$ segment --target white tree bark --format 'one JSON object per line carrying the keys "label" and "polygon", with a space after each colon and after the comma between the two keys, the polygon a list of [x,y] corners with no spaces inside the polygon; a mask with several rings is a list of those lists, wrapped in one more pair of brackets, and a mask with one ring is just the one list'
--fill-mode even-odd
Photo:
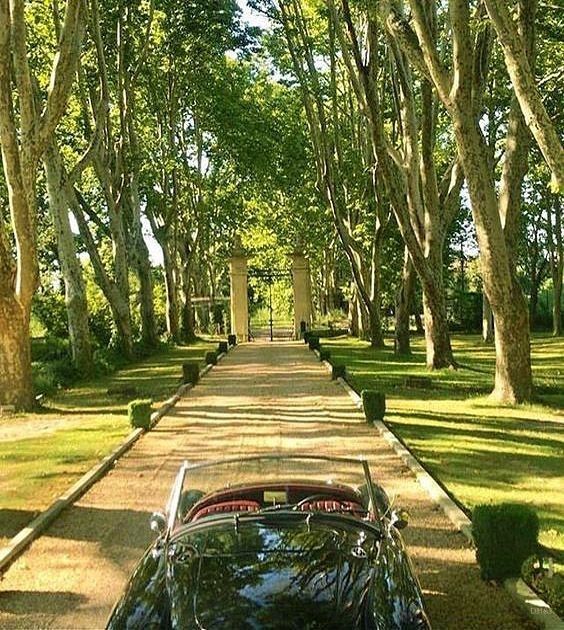
{"label": "white tree bark", "polygon": [[[430,45],[431,38],[423,0],[409,0],[415,32],[389,4],[386,22],[389,30],[406,51],[415,67],[423,69],[424,75],[432,79],[436,90],[452,120],[460,159],[464,168],[480,250],[484,289],[493,312],[495,321],[496,367],[493,397],[508,404],[531,399],[532,393],[532,376],[530,358],[530,336],[527,304],[515,275],[511,238],[513,231],[508,225],[507,236],[503,227],[509,217],[502,218],[494,180],[494,171],[490,164],[488,148],[478,122],[481,80],[476,73],[476,66],[469,52],[475,48],[470,27],[471,20],[468,0],[449,0],[449,16],[452,35],[452,74],[441,64],[436,48]],[[507,184],[521,167],[522,161],[512,160],[513,168],[505,176]],[[514,202],[506,206],[507,212],[514,212]],[[508,189],[514,190],[514,181]]]}
{"label": "white tree bark", "polygon": [[[0,226],[0,356],[0,403],[13,404],[20,408],[30,408],[33,403],[29,330],[31,303],[36,287],[38,272],[36,241],[36,202],[35,187],[38,162],[50,142],[55,129],[64,111],[73,80],[84,28],[85,0],[68,0],[59,40],[59,47],[52,66],[50,82],[45,103],[36,103],[33,87],[34,81],[28,63],[28,56],[24,0],[0,0],[0,140],[4,175],[8,190],[12,232],[16,247],[15,258],[12,254],[4,225]],[[43,106],[43,112],[38,112],[38,106]],[[13,91],[13,80],[18,89]]]}
{"label": "white tree bark", "polygon": [[52,143],[45,153],[43,159],[45,167],[50,210],[57,240],[58,256],[65,286],[65,299],[67,312],[69,336],[73,363],[78,372],[83,375],[89,374],[92,370],[92,351],[88,318],[88,308],[85,284],[81,265],[77,254],[74,237],[70,224],[68,199],[66,192],[61,158],[56,147]]}
{"label": "white tree bark", "polygon": [[552,173],[554,188],[564,193],[564,151],[556,130],[544,106],[530,63],[530,57],[527,53],[527,44],[525,39],[510,15],[506,0],[483,0],[503,50],[506,67],[526,122],[540,149]]}

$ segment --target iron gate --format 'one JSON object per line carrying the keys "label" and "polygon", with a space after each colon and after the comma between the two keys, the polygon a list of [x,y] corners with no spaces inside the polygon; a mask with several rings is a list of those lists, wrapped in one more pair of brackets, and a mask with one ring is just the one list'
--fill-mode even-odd
{"label": "iron gate", "polygon": [[265,283],[268,287],[267,307],[268,311],[268,319],[251,317],[249,325],[249,336],[250,340],[256,339],[283,340],[293,339],[294,331],[294,324],[290,315],[287,320],[275,312],[273,301],[273,286],[276,282],[287,279],[291,282],[292,275],[290,271],[264,269],[258,268],[251,268],[248,273],[249,277],[257,279]]}

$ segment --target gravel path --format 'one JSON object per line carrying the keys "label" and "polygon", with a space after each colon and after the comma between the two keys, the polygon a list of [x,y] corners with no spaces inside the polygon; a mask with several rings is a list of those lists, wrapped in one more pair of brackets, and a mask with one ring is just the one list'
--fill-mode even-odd
{"label": "gravel path", "polygon": [[503,590],[481,582],[473,553],[463,537],[430,500],[401,461],[373,428],[368,427],[346,393],[336,384],[303,344],[291,343],[264,344],[257,343],[242,345],[229,355],[115,466],[114,470],[90,490],[75,506],[63,513],[54,525],[8,570],[0,584],[0,628],[101,628],[131,571],[152,537],[147,525],[150,512],[163,507],[178,466],[183,459],[193,461],[225,456],[288,449],[335,455],[368,455],[375,478],[411,512],[410,526],[404,535],[425,593],[428,610],[435,629],[507,629],[532,628]]}

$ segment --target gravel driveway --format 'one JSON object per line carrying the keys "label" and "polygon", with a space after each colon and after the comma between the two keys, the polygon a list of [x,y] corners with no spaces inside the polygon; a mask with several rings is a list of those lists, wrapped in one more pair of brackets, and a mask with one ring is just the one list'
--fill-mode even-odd
{"label": "gravel driveway", "polygon": [[363,423],[363,417],[340,386],[335,383],[303,343],[256,343],[241,345],[208,374],[150,433],[143,437],[103,480],[93,487],[11,566],[0,584],[0,628],[101,628],[138,558],[152,538],[148,526],[149,513],[164,506],[177,467],[184,458],[193,461],[225,456],[289,449],[334,455],[369,456],[374,477],[411,513],[410,525],[404,535],[426,598],[428,610],[435,629],[514,629],[535,627],[523,617],[503,590],[480,581],[473,551],[417,483],[410,472],[374,429]]}

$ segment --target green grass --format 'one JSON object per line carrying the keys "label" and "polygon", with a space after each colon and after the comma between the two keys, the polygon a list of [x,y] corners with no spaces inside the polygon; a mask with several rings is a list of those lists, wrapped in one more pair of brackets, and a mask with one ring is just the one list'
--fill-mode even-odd
{"label": "green grass", "polygon": [[0,418],[0,536],[0,540],[9,538],[37,512],[43,509],[68,488],[83,474],[118,445],[123,437],[131,431],[127,413],[128,398],[122,398],[106,394],[108,389],[119,384],[137,388],[139,394],[131,398],[152,398],[156,409],[161,402],[172,395],[181,382],[182,363],[187,360],[199,360],[203,367],[205,352],[215,348],[216,343],[200,341],[190,346],[173,347],[129,366],[112,375],[81,383],[70,389],[61,391],[48,399],[40,412]]}
{"label": "green grass", "polygon": [[[348,338],[322,340],[323,347],[330,349],[332,360],[345,363],[351,384],[359,392],[363,389],[379,389],[387,394],[386,422],[461,505],[469,509],[480,503],[509,501],[530,504],[537,510],[541,523],[541,543],[564,551],[564,504],[562,490],[564,486],[564,340],[535,335],[532,344],[533,371],[539,399],[533,404],[512,407],[493,404],[487,396],[493,387],[494,349],[483,345],[479,336],[459,336],[452,338],[456,359],[464,366],[457,370],[426,371],[423,338],[413,338],[413,357],[397,358],[392,349],[372,350],[367,343]],[[432,381],[429,389],[406,388],[403,379],[408,375],[426,376]]]}

